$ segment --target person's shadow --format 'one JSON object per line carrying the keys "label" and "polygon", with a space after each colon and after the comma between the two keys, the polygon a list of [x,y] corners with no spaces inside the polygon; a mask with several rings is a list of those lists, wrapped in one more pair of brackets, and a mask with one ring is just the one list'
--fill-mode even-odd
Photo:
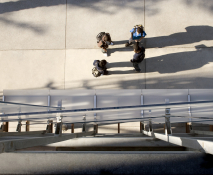
{"label": "person's shadow", "polygon": [[[188,70],[197,69],[213,61],[212,55],[210,50],[206,50],[207,48],[204,44],[196,46],[197,51],[191,51],[175,53],[154,57],[150,58],[146,58],[140,65],[140,67],[145,67],[145,71],[143,68],[140,73],[156,72],[163,73],[173,73]],[[190,26],[186,28],[186,32],[175,33],[171,35],[167,36],[162,36],[150,38],[145,38],[146,48],[161,47],[171,46],[178,45],[190,44],[206,40],[213,40],[213,27],[209,26]],[[127,61],[128,62],[123,62],[109,63],[107,67],[109,67],[109,74],[128,74],[135,73],[132,63]],[[125,47],[123,48],[109,48],[109,55],[117,51],[129,51],[134,54],[132,47]],[[132,70],[122,71],[110,71],[110,67],[132,67]],[[124,44],[129,40],[124,40],[122,41],[114,41],[114,44]],[[146,64],[146,66],[141,66],[141,64]],[[204,50],[202,50],[205,49],[205,53]]]}
{"label": "person's shadow", "polygon": [[114,68],[118,67],[118,68],[122,67],[123,68],[128,67],[132,67],[133,69],[132,63],[130,62],[116,62],[112,63],[108,63],[107,65],[107,68],[109,75],[116,74],[130,74],[135,72],[132,70],[118,71],[111,71],[110,68]]}
{"label": "person's shadow", "polygon": [[[196,46],[196,51],[191,51],[183,52],[168,54],[160,56],[148,58],[145,57],[145,61],[144,59],[142,63],[140,63],[140,67],[144,67],[146,69],[141,69],[141,73],[158,72],[162,74],[165,73],[174,73],[182,71],[197,69],[202,67],[207,64],[208,64],[213,61],[212,50],[207,48],[205,45],[198,45],[200,46]],[[107,64],[107,68],[109,72],[109,76],[111,74],[130,74],[135,73],[133,66],[131,62],[127,61],[128,62],[121,62],[109,63]],[[132,70],[122,71],[109,71],[111,70],[109,69],[114,67],[132,67],[133,69]],[[146,66],[142,66],[142,64],[146,64]]]}
{"label": "person's shadow", "polygon": [[[135,43],[134,41],[130,46],[126,47],[125,46],[126,42],[130,41],[128,40],[122,40],[120,41],[113,41],[114,45],[115,46],[113,46],[109,48],[108,47],[107,55],[110,56],[111,56],[112,53],[119,52],[132,52],[133,50],[133,46]],[[139,43],[140,47],[141,47],[143,46],[144,48],[144,41],[143,41]],[[116,45],[124,45],[121,47],[117,48]],[[113,48],[114,47],[116,48]]]}
{"label": "person's shadow", "polygon": [[208,64],[213,61],[212,51],[209,49],[204,45],[198,45],[200,46],[196,46],[196,51],[191,51],[183,52],[168,54],[160,56],[148,58],[146,60],[146,73],[153,72],[158,72],[162,74],[165,73],[174,73],[182,71],[197,69],[202,67],[207,64]]}
{"label": "person's shadow", "polygon": [[125,46],[122,48],[109,48],[107,51],[107,55],[110,56],[111,56],[112,53],[119,52],[132,52],[133,50],[133,48],[131,47],[125,47]]}
{"label": "person's shadow", "polygon": [[[129,60],[129,62],[121,62],[107,63],[106,68],[107,66],[108,73],[109,75],[116,74],[131,74],[136,73],[133,66],[133,62],[132,64]],[[113,71],[109,69],[112,68],[122,68],[120,67],[125,68],[125,67],[127,68],[132,67],[132,69],[130,70],[125,70],[123,71],[117,70]],[[140,72],[143,73],[143,72],[144,71]],[[133,53],[134,55],[134,52]]]}
{"label": "person's shadow", "polygon": [[[206,40],[213,40],[213,27],[205,25],[201,26],[189,26],[185,28],[186,32],[181,32],[172,34],[168,36],[149,37],[149,33],[147,33],[147,36],[141,41],[146,48],[158,48],[170,46],[181,45],[190,44]],[[125,45],[126,42],[128,42],[128,40],[123,40],[119,41],[113,41],[114,43],[114,45],[121,45],[119,44]],[[113,53],[113,48],[110,48],[111,51],[109,52]],[[131,48],[132,50],[132,47],[128,47],[125,49]],[[126,37],[129,38],[130,36],[130,35]]]}
{"label": "person's shadow", "polygon": [[[180,45],[189,44],[202,41],[205,40],[213,40],[213,27],[209,26],[190,26],[185,28],[186,30],[186,32],[175,33],[168,36],[162,36],[149,38],[147,33],[147,37],[145,39],[146,44],[146,48],[158,48],[170,46]],[[213,44],[212,45],[213,47]]]}

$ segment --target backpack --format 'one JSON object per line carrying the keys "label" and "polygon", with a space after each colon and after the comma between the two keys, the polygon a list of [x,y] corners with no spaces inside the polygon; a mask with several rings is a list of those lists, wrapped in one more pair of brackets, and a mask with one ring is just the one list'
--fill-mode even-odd
{"label": "backpack", "polygon": [[105,32],[101,32],[96,36],[97,42],[98,44],[102,39],[103,35],[105,35]]}
{"label": "backpack", "polygon": [[92,70],[92,72],[93,76],[97,78],[97,77],[101,76],[101,74],[95,66]]}
{"label": "backpack", "polygon": [[141,47],[143,53],[136,62],[139,63],[143,61],[145,57],[145,48],[143,47]]}
{"label": "backpack", "polygon": [[137,60],[137,63],[141,63],[144,59],[145,57],[145,53],[143,53],[139,58],[139,60]]}

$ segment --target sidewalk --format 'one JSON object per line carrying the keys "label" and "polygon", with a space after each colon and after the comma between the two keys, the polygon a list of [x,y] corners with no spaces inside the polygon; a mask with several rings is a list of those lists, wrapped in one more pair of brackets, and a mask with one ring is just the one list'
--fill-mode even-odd
{"label": "sidewalk", "polygon": [[[0,38],[1,42],[0,47],[0,67],[1,71],[0,78],[0,92],[4,89],[41,89],[45,88],[56,89],[102,89],[106,88],[127,89],[136,89],[185,88],[213,88],[213,76],[212,72],[213,66],[213,24],[212,20],[213,12],[211,8],[213,4],[212,0],[195,0],[191,1],[183,0],[178,1],[174,0],[130,0],[118,1],[112,0],[108,1],[104,0],[82,0],[78,1],[72,0],[26,0],[20,1],[0,0],[0,21],[1,31]],[[143,43],[146,48],[146,58],[141,65],[142,73],[134,73],[132,65],[129,61],[133,55],[132,47],[126,48],[123,45],[130,36],[129,30],[136,24],[144,24],[147,35]],[[108,32],[112,35],[112,40],[121,44],[116,44],[109,49],[109,57],[105,58],[97,47],[95,36],[102,31]],[[93,59],[106,59],[109,63],[109,68],[110,75],[94,78],[91,73]]]}

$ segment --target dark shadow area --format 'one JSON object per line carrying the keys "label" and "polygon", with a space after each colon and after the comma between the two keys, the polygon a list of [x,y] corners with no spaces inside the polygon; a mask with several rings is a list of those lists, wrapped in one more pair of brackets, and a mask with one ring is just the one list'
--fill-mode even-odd
{"label": "dark shadow area", "polygon": [[[156,77],[146,78],[146,80],[142,79],[138,80],[139,79],[125,80],[121,80],[117,78],[119,77],[108,76],[110,80],[111,81],[106,81],[106,79],[99,78],[97,83],[96,84],[97,79],[92,80],[68,81],[66,83],[66,89],[78,89],[83,87],[85,89],[101,89],[105,88],[110,85],[116,86],[116,88],[127,89],[208,89],[213,88],[213,78],[209,77],[197,77],[197,73],[195,75],[188,77],[184,75],[177,77],[171,76],[173,77]],[[82,86],[75,85],[75,84],[81,82]]]}
{"label": "dark shadow area", "polygon": [[[111,53],[120,52],[132,52],[132,57],[130,59],[132,58],[134,54],[133,49],[134,51],[133,46],[135,43],[134,41],[130,46],[126,47],[125,48],[125,43],[129,40],[124,40],[122,41],[113,41],[114,43],[114,45],[123,45],[123,47],[121,48],[112,48],[115,46],[111,46],[108,50],[107,52],[108,56],[111,56]],[[145,47],[144,44],[143,39],[139,44],[140,47]]]}
{"label": "dark shadow area", "polygon": [[[165,73],[174,73],[182,71],[198,69],[209,63],[213,62],[212,51],[209,47],[208,49],[205,45],[198,45],[200,46],[196,46],[196,51],[192,51],[175,53],[160,56],[148,58],[146,58],[146,70],[142,69],[141,73],[143,73],[158,72],[162,74]],[[111,74],[126,74],[135,73],[134,68],[132,64],[133,63],[126,61],[128,62],[122,62],[108,63],[107,67],[109,72],[109,76]],[[122,71],[110,71],[110,68],[114,68],[115,67],[132,67],[133,69],[132,70]],[[141,64],[145,62],[144,60]]]}
{"label": "dark shadow area", "polygon": [[124,44],[130,40],[122,40],[120,41],[113,41],[114,45],[123,45],[121,44],[126,45]]}
{"label": "dark shadow area", "polygon": [[66,1],[64,0],[44,0],[46,1],[40,0],[21,0],[17,1],[12,1],[1,3],[0,4],[0,14],[2,14],[12,12],[28,9],[31,9],[39,7],[44,7],[61,5],[66,4]]}
{"label": "dark shadow area", "polygon": [[[146,42],[146,48],[158,48],[170,46],[180,45],[189,44],[202,41],[205,40],[213,40],[213,27],[209,26],[190,26],[185,28],[186,30],[186,32],[175,33],[171,35],[167,36],[162,36],[149,38],[145,38]],[[213,47],[213,44],[212,45]]]}
{"label": "dark shadow area", "polygon": [[188,0],[187,1],[183,1],[187,6],[191,8],[191,7],[196,6],[200,8],[198,9],[203,9],[204,11],[208,11],[212,13],[213,13],[213,1],[209,0],[200,1]]}
{"label": "dark shadow area", "polygon": [[[18,1],[12,1],[1,3],[0,4],[0,14],[8,13],[13,12],[24,10],[37,8],[40,7],[44,7],[60,5],[64,4],[65,6],[66,2],[65,0],[44,0],[46,1],[40,0],[20,0]],[[36,33],[42,34],[46,31],[48,26],[46,26],[36,25],[31,23],[21,22],[15,21],[9,18],[9,14],[7,18],[7,16],[4,16],[0,17],[0,22],[8,25],[12,27],[14,27],[26,29],[30,30]]]}
{"label": "dark shadow area", "polygon": [[0,17],[0,22],[11,26],[14,27],[25,29],[28,29],[36,33],[43,34],[44,34],[46,29],[43,29],[49,27],[47,26],[42,26],[44,27],[37,25],[31,24],[24,22],[19,22],[9,19],[5,17]]}
{"label": "dark shadow area", "polygon": [[[4,14],[9,13],[26,10],[39,8],[40,7],[46,7],[59,6],[63,5],[66,6],[67,4],[67,8],[75,8],[79,7],[89,9],[89,10],[112,15],[115,14],[124,8],[130,8],[135,11],[139,13],[143,10],[143,4],[141,4],[138,0],[124,1],[113,1],[91,0],[82,0],[80,1],[72,0],[29,0],[9,1],[8,2],[4,2],[0,3],[0,14]],[[9,19],[7,16],[3,16],[0,18],[0,22],[15,27],[32,30],[33,32],[41,34],[45,32],[47,30],[47,26],[34,25],[33,23],[20,22]],[[131,5],[135,3],[133,2],[135,2],[142,5]],[[111,10],[112,8],[116,8],[116,10]],[[107,7],[108,8],[103,8],[103,7]],[[66,13],[66,11],[63,12]]]}
{"label": "dark shadow area", "polygon": [[213,167],[213,155],[209,154],[207,154],[203,156],[203,161],[200,166],[202,168],[208,169],[212,169]]}
{"label": "dark shadow area", "polygon": [[[48,7],[52,6],[63,5],[67,3],[67,5],[73,8],[78,7],[85,7],[92,10],[101,12],[102,13],[108,13],[112,14],[112,12],[111,11],[107,11],[108,8],[102,8],[106,6],[108,7],[110,6],[120,8],[118,9],[122,9],[125,7],[132,8],[136,11],[140,12],[142,7],[132,6],[132,2],[133,3],[139,0],[123,1],[122,2],[116,1],[111,1],[111,2],[99,0],[83,0],[79,1],[73,0],[44,0],[21,0],[17,1],[12,1],[1,3],[0,4],[0,14],[18,11],[27,9],[31,9],[41,7]],[[104,6],[100,6],[100,3],[104,4],[102,5]]]}
{"label": "dark shadow area", "polygon": [[[107,69],[113,68],[116,67],[133,67],[131,62],[130,61],[128,62],[116,62],[108,63],[107,65]],[[133,53],[134,55],[134,52]]]}
{"label": "dark shadow area", "polygon": [[146,73],[152,72],[167,73],[174,73],[182,71],[198,69],[209,63],[213,62],[212,51],[212,50],[208,48],[204,45],[198,45],[200,46],[196,46],[197,51],[193,51],[174,53],[160,56],[148,58],[146,60]]}
{"label": "dark shadow area", "polygon": [[107,55],[110,56],[111,56],[112,53],[117,52],[132,52],[133,51],[132,47],[125,47],[125,46],[122,48],[111,48],[107,49]]}
{"label": "dark shadow area", "polygon": [[[33,153],[36,155],[32,161],[33,163],[37,161],[37,173],[42,174],[48,174],[53,173],[53,169],[51,165],[55,163],[54,172],[56,174],[117,174],[133,174],[137,175],[146,174],[161,174],[165,175],[178,174],[189,174],[193,175],[202,174],[213,174],[213,167],[203,166],[204,164],[209,165],[213,162],[209,159],[207,154],[197,153],[167,153],[147,153],[143,154],[139,153],[128,153],[122,152],[114,154],[102,153],[95,154],[95,153],[86,154],[84,153],[71,153],[67,152],[63,154],[59,152],[54,154],[50,153],[38,153]],[[26,167],[24,170],[25,173],[32,174],[29,172],[34,172],[30,166],[29,162],[24,161],[25,158],[24,153],[17,153],[13,155],[9,155],[11,163],[15,163],[18,156],[21,162],[25,162]],[[44,163],[38,161],[46,157],[51,158],[47,163],[46,168],[42,168]],[[68,156],[74,157],[75,162],[69,160]],[[55,158],[57,158],[58,156],[60,161],[56,164]],[[20,163],[19,168],[21,169],[24,165]],[[61,155],[64,158],[60,158]],[[209,157],[212,158],[212,155]]]}
{"label": "dark shadow area", "polygon": [[134,67],[132,67],[133,69],[132,70],[122,71],[109,71],[109,75],[118,74],[134,74],[132,73],[139,74],[135,72]]}
{"label": "dark shadow area", "polygon": [[[132,64],[129,60],[129,62],[120,62],[108,63],[107,65],[107,69],[109,73],[108,75],[117,74],[134,74],[145,73],[145,70],[143,69],[141,69],[141,72],[137,73],[139,72],[135,72],[135,70],[133,66],[133,62]],[[116,68],[116,67],[120,68],[121,67],[132,67],[132,69],[130,70],[122,70],[124,71],[120,70],[115,70],[113,71],[109,69],[112,68]],[[141,67],[143,67],[140,65],[145,64],[145,62],[144,60],[143,62],[138,65]],[[134,55],[134,52],[133,53]]]}
{"label": "dark shadow area", "polygon": [[48,83],[47,84],[44,88],[53,89],[58,89],[54,86],[54,82],[51,81]]}

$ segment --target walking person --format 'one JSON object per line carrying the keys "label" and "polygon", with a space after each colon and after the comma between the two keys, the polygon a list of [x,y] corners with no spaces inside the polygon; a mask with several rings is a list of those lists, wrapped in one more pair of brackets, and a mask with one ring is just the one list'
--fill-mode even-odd
{"label": "walking person", "polygon": [[131,36],[129,40],[130,41],[126,43],[125,46],[126,47],[127,47],[132,44],[133,41],[138,42],[140,42],[146,35],[145,31],[144,30],[142,25],[136,25],[131,31],[130,29],[131,35]]}
{"label": "walking person", "polygon": [[94,60],[93,65],[96,66],[92,69],[92,73],[94,77],[98,77],[102,75],[107,75],[108,73],[106,66],[107,62],[106,60],[100,60],[102,61],[98,60]]}
{"label": "walking person", "polygon": [[144,60],[145,56],[145,48],[143,47],[139,47],[139,42],[136,42],[133,46],[135,54],[134,53],[133,59],[132,59],[129,61],[133,63],[133,67],[135,68],[135,71],[139,73],[140,71],[141,73],[141,70],[139,66],[140,63]]}
{"label": "walking person", "polygon": [[101,32],[96,36],[97,42],[98,47],[100,47],[102,52],[104,55],[105,56],[107,57],[107,51],[108,45],[113,45],[113,43],[111,39],[111,37],[109,33]]}

